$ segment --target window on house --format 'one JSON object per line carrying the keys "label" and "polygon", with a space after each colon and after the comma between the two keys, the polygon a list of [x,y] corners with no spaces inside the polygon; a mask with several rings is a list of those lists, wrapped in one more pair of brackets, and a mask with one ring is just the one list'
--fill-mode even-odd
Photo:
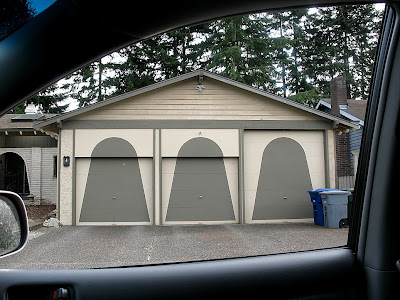
{"label": "window on house", "polygon": [[58,161],[57,156],[53,156],[53,177],[57,177],[58,165]]}

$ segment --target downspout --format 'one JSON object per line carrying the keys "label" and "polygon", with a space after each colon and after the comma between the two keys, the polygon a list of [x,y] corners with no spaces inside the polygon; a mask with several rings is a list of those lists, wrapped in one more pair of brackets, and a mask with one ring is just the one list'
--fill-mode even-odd
{"label": "downspout", "polygon": [[57,217],[60,221],[60,184],[61,164],[61,142],[62,126],[62,122],[61,120],[57,120],[57,126],[59,129],[58,144],[58,148],[57,167]]}
{"label": "downspout", "polygon": [[326,188],[331,188],[330,183],[330,176],[329,157],[329,132],[326,128],[323,133],[324,141],[324,150],[325,174],[325,184]]}

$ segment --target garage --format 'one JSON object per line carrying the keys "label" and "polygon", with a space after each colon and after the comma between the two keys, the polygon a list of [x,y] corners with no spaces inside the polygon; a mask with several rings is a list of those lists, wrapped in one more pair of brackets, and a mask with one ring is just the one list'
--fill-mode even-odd
{"label": "garage", "polygon": [[76,217],[76,223],[82,225],[106,225],[151,224],[152,200],[151,190],[152,180],[152,159],[143,157],[143,148],[139,148],[142,157],[139,157],[135,147],[125,138],[145,136],[145,132],[120,132],[119,135],[126,137],[107,137],[103,139],[102,135],[109,136],[110,132],[95,131],[97,138],[93,138],[93,133],[89,136],[89,132],[78,131],[78,139],[84,139],[87,144],[93,144],[97,142],[92,151],[90,157],[86,157],[88,145],[80,152],[79,147],[76,162],[76,198],[77,202]]}
{"label": "garage", "polygon": [[63,225],[169,225],[192,224],[257,223],[311,219],[313,214],[307,190],[321,188],[332,188],[336,186],[335,165],[335,136],[358,127],[353,123],[301,104],[203,70],[199,70],[173,78],[73,111],[55,117],[37,124],[36,128],[58,137],[59,166],[58,173],[58,215]]}
{"label": "garage", "polygon": [[129,143],[122,139],[118,138],[108,138],[97,145],[93,151],[90,162],[90,165],[84,194],[79,222],[150,222],[149,217],[137,155],[135,150]]}
{"label": "garage", "polygon": [[324,139],[323,132],[297,131],[296,132],[280,131],[269,132],[265,131],[246,131],[245,136],[245,148],[246,158],[245,174],[246,198],[248,210],[246,217],[248,223],[257,223],[265,220],[286,219],[304,219],[313,217],[313,213],[310,209],[308,190],[312,190],[314,186],[325,186],[325,172]]}
{"label": "garage", "polygon": [[[174,145],[170,147],[166,146],[162,160],[163,204],[163,224],[205,224],[238,223],[238,152],[232,144],[238,137],[237,130],[208,130],[163,130],[164,140],[175,140]],[[225,155],[218,142],[225,151]]]}

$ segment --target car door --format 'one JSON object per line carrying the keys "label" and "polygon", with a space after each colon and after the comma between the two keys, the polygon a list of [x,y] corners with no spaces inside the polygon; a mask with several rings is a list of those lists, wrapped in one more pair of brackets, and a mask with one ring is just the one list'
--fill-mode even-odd
{"label": "car door", "polygon": [[[208,261],[135,267],[85,270],[30,271],[22,270],[0,270],[0,293],[4,299],[19,299],[24,298],[47,299],[61,288],[67,290],[71,299],[160,298],[251,297],[255,296],[274,299],[394,299],[398,297],[396,288],[400,278],[396,263],[400,258],[398,204],[396,190],[399,144],[397,137],[399,130],[400,61],[399,42],[399,6],[392,2],[386,13],[372,85],[371,99],[367,114],[356,182],[353,223],[350,230],[348,246],[337,248],[276,255]],[[193,11],[186,14],[174,15],[177,21],[169,26],[165,24],[157,28],[158,32],[174,27],[218,16],[273,7],[277,8],[293,5],[290,1],[281,3],[273,1],[261,4],[256,1],[243,4],[234,1],[229,9],[207,0],[198,12],[201,17]],[[15,80],[7,91],[3,83],[0,95],[9,96],[1,108],[5,111],[9,104],[23,99],[24,94],[33,93],[42,83],[51,81],[51,76],[47,73],[37,82],[29,83],[20,93],[10,96],[17,84],[22,85],[27,79],[29,72],[23,76],[11,75]],[[54,15],[47,15],[46,20],[51,24],[58,14],[66,18],[65,11],[72,14],[76,5],[63,0],[59,7],[53,8]],[[67,58],[65,63],[57,72],[58,76],[65,73],[72,65],[76,67],[82,64],[82,58],[75,60]],[[106,44],[108,50],[122,45],[129,39],[121,36],[112,36]],[[105,49],[103,44],[99,49],[85,52],[84,57],[96,58]],[[0,61],[0,70],[11,63],[13,55],[9,55],[8,62]],[[28,64],[29,70],[38,70],[36,63]],[[154,27],[146,34],[155,33]],[[45,42],[45,31],[40,39]],[[0,71],[3,80],[5,71]],[[38,56],[45,56],[45,51]]]}
{"label": "car door", "polygon": [[395,195],[396,191],[393,175],[398,165],[398,160],[394,154],[399,148],[397,136],[398,129],[399,105],[395,82],[399,72],[398,31],[398,6],[394,4],[387,12],[379,52],[379,59],[375,71],[375,75],[372,85],[373,96],[368,113],[368,130],[365,131],[361,163],[361,173],[357,179],[357,205],[356,212],[359,223],[355,225],[349,236],[349,245],[355,250],[357,261],[361,264],[366,280],[366,293],[370,299],[385,298],[396,298],[395,286],[399,281],[399,272],[394,266],[398,258],[400,248],[398,241],[394,237],[398,235],[399,225],[395,211],[398,206]]}

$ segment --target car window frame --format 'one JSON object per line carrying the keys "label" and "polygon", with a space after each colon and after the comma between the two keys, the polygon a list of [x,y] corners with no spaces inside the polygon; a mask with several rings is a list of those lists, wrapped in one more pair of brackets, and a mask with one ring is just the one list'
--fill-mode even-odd
{"label": "car window frame", "polygon": [[[369,234],[368,229],[368,222],[376,220],[370,220],[370,203],[380,201],[372,194],[374,174],[377,170],[376,162],[383,157],[377,157],[382,130],[382,125],[385,121],[385,105],[388,99],[393,102],[393,98],[387,99],[388,92],[396,83],[390,82],[392,70],[399,72],[398,66],[393,66],[392,63],[397,55],[397,45],[399,34],[398,6],[394,3],[388,15],[384,33],[386,41],[380,46],[377,72],[381,75],[375,75],[373,83],[373,96],[376,102],[368,108],[368,124],[364,134],[368,139],[363,142],[371,144],[362,146],[356,191],[356,226],[352,232],[349,242],[350,249],[327,249],[302,253],[274,255],[253,260],[254,264],[268,261],[273,263],[269,265],[259,264],[258,269],[260,271],[257,283],[264,287],[272,284],[278,282],[277,286],[284,289],[285,278],[278,279],[274,276],[269,277],[270,281],[262,282],[266,277],[267,269],[280,273],[278,269],[292,275],[293,271],[290,267],[294,267],[307,257],[309,257],[310,262],[317,261],[323,256],[332,257],[340,252],[343,256],[339,255],[329,261],[329,266],[335,263],[340,267],[358,265],[361,269],[367,267],[363,265],[365,249],[370,246],[366,240]],[[174,266],[186,268],[188,272],[180,274],[190,276],[195,282],[196,266],[203,266],[202,273],[207,274],[207,268],[217,271],[220,266],[228,271],[218,274],[222,276],[229,274],[237,275],[239,265],[234,262],[243,262],[240,266],[245,269],[244,274],[251,275],[248,259],[225,260],[223,265],[218,262],[209,262],[191,263],[184,265],[175,265],[133,268],[124,268],[112,270],[83,270],[79,272],[70,271],[66,272],[59,271],[55,272],[48,271],[40,272],[8,271],[0,270],[1,291],[3,295],[7,286],[26,284],[30,285],[43,283],[57,285],[61,283],[73,284],[77,287],[81,288],[90,283],[104,283],[105,277],[111,278],[112,284],[117,284],[117,278],[126,284],[125,288],[118,286],[113,286],[123,295],[124,291],[134,292],[127,287],[136,285],[135,281],[130,282],[132,272],[140,272],[148,278],[160,276],[159,267],[172,279],[175,270]],[[382,281],[384,277],[368,277],[365,282],[361,282],[361,290],[367,289],[368,283],[374,283],[372,289],[382,289],[376,287],[376,281]],[[397,282],[393,278],[398,278],[398,276],[393,276],[387,293],[397,291]],[[351,279],[358,280],[352,275],[365,275],[362,271],[355,273],[350,269],[343,268],[337,274],[351,270]],[[317,263],[315,272],[320,278],[307,278],[316,281],[327,276],[317,272],[322,264]],[[100,287],[93,286],[92,295],[105,290]],[[140,283],[146,286],[149,282],[138,275],[137,280],[143,279]],[[392,269],[387,272],[377,269],[380,273],[395,274]],[[376,229],[379,234],[386,229],[378,226]],[[283,260],[282,264],[288,268],[284,269],[277,262]],[[90,292],[86,291],[78,294],[82,297]],[[389,145],[392,151],[396,149],[393,143]],[[370,296],[376,296],[375,291],[368,292]],[[305,269],[300,266],[297,270],[301,273]],[[186,285],[186,288],[197,287],[194,285]],[[292,279],[285,279],[288,283],[292,284]],[[224,288],[227,284],[227,279],[223,283]],[[206,286],[210,283],[204,278]],[[167,284],[171,284],[176,282],[171,280]],[[358,256],[356,261],[353,253]],[[255,282],[247,281],[250,285]],[[309,276],[309,269],[305,275]],[[216,284],[222,281],[215,281]],[[348,281],[342,284],[347,285]],[[82,282],[77,282],[78,278]],[[181,279],[185,279],[182,275]]]}

